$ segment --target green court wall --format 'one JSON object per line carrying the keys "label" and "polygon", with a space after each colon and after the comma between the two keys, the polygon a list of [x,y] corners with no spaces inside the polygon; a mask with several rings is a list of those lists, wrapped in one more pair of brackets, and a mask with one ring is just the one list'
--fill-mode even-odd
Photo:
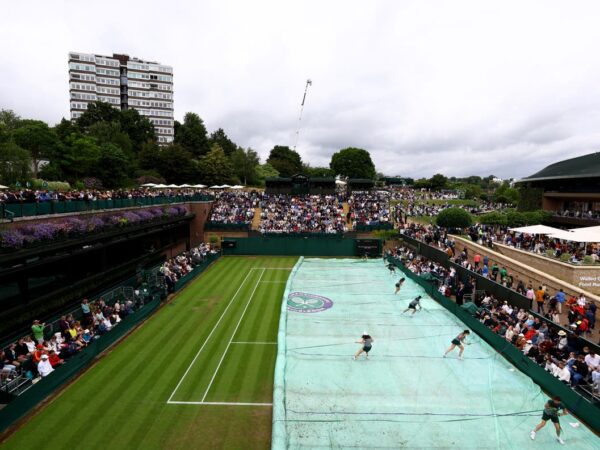
{"label": "green court wall", "polygon": [[[356,246],[360,239],[326,235],[322,237],[308,236],[287,236],[283,237],[269,236],[242,238],[230,238],[224,239],[224,242],[231,241],[235,241],[235,247],[228,249],[226,245],[222,245],[224,255],[267,255],[290,256],[357,256]],[[381,241],[378,239],[378,247],[377,254],[381,256]]]}

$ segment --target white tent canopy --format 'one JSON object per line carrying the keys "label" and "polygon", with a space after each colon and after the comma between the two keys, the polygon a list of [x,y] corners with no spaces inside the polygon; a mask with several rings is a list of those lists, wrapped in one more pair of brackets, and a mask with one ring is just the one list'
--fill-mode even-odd
{"label": "white tent canopy", "polygon": [[158,185],[154,183],[153,183],[147,183],[140,185],[143,187],[154,187]]}
{"label": "white tent canopy", "polygon": [[528,234],[543,235],[548,235],[560,232],[564,230],[543,225],[534,225],[532,226],[528,226],[516,228],[510,228],[511,231]]}
{"label": "white tent canopy", "polygon": [[211,185],[209,189],[221,189],[222,187],[218,185],[213,185],[212,187]]}
{"label": "white tent canopy", "polygon": [[580,229],[577,231],[561,231],[556,233],[550,234],[549,237],[556,239],[565,240],[573,242],[584,243],[600,243],[600,230],[590,230]]}
{"label": "white tent canopy", "polygon": [[174,184],[171,184],[164,187],[171,188],[179,188],[179,186]]}
{"label": "white tent canopy", "polygon": [[244,186],[239,185],[235,185],[230,188],[232,189],[237,189],[235,190],[242,189],[244,188]]}
{"label": "white tent canopy", "polygon": [[600,232],[600,226],[591,226],[589,227],[577,228],[571,229],[568,231],[577,232]]}
{"label": "white tent canopy", "polygon": [[206,185],[200,184],[196,184],[198,185],[195,185],[192,187],[197,188],[206,188]]}
{"label": "white tent canopy", "polygon": [[188,188],[192,187],[191,185],[187,184],[183,184],[178,187],[183,188]]}
{"label": "white tent canopy", "polygon": [[0,185],[0,189],[9,189],[9,187],[2,185]]}
{"label": "white tent canopy", "polygon": [[340,179],[336,179],[335,182],[336,185],[345,185],[348,184],[344,181]]}
{"label": "white tent canopy", "polygon": [[166,188],[167,186],[163,184],[155,184],[157,185],[153,186],[153,188],[160,189]]}

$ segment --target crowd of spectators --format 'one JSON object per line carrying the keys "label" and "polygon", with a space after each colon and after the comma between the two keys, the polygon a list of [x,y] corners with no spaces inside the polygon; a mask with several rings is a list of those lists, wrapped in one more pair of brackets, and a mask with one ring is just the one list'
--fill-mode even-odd
{"label": "crowd of spectators", "polygon": [[[417,254],[407,247],[398,247],[389,253],[415,274],[438,283],[438,291],[447,297],[455,296],[457,304],[462,304],[465,297],[477,307],[475,317],[497,334],[501,336],[562,381],[573,386],[588,386],[588,392],[600,393],[600,357],[579,338],[586,333],[578,324],[579,320],[569,318],[569,323],[562,324],[566,329],[553,325],[551,321],[535,316],[529,311],[511,306],[507,301],[499,299],[485,292],[481,295],[476,295],[476,279],[471,277],[464,282],[457,280],[456,274],[453,268],[448,269]],[[577,314],[585,309],[580,305],[586,305],[585,299],[568,300],[569,308],[581,308]]]}
{"label": "crowd of spectators", "polygon": [[197,266],[207,259],[207,255],[218,253],[207,243],[203,243],[198,246],[193,248],[189,252],[184,252],[173,258],[169,259],[163,263],[159,270],[160,273],[164,276],[165,282],[168,292],[173,292],[177,281],[192,271]]}
{"label": "crowd of spectators", "polygon": [[343,210],[343,199],[336,195],[309,195],[293,196],[281,194],[268,195],[264,194],[260,202],[261,216],[259,231],[263,233],[342,233],[348,230]]}
{"label": "crowd of spectators", "polygon": [[136,189],[100,190],[91,189],[58,191],[25,189],[15,190],[0,190],[0,203],[12,204],[17,203],[30,203],[76,201],[89,201],[106,200],[129,199],[183,196],[193,196],[199,194],[213,195],[212,193],[204,190],[190,188],[182,189],[149,189],[140,188]]}
{"label": "crowd of spectators", "polygon": [[222,192],[217,194],[213,204],[209,221],[212,222],[226,224],[251,224],[255,213],[255,209],[258,205],[261,197],[260,193],[256,191],[244,192]]}
{"label": "crowd of spectators", "polygon": [[[401,229],[404,234],[444,250],[451,261],[486,278],[494,281],[525,296],[529,301],[529,309],[534,311],[534,303],[536,311],[555,323],[564,325],[578,335],[590,336],[595,328],[597,309],[596,302],[588,301],[583,294],[577,295],[568,295],[561,289],[553,293],[545,286],[535,286],[532,281],[527,282],[512,275],[505,266],[500,266],[486,255],[474,254],[471,259],[466,246],[460,252],[456,250],[455,242],[450,239],[445,230],[432,226],[427,226],[416,224],[408,224]],[[566,314],[566,320],[562,318],[563,310]]]}
{"label": "crowd of spectators", "polygon": [[382,224],[391,222],[390,207],[390,196],[389,192],[383,191],[375,192],[353,193],[348,197],[349,213],[349,218],[355,230],[359,224],[370,226]]}
{"label": "crowd of spectators", "polygon": [[[57,323],[50,325],[35,319],[31,327],[31,333],[12,343],[0,352],[0,367],[1,381],[5,383],[21,375],[34,380],[40,377],[46,377],[72,356],[89,345],[92,340],[106,333],[119,324],[124,316],[132,314],[140,304],[134,299],[115,301],[111,306],[101,298],[96,301],[91,302],[86,299],[82,300],[80,314],[69,314],[61,316]],[[48,336],[48,330],[56,330],[52,335]]]}
{"label": "crowd of spectators", "polygon": [[566,262],[576,263],[581,263],[587,255],[594,262],[600,261],[600,245],[593,243],[587,244],[561,240],[550,237],[546,235],[538,235],[522,233],[511,231],[508,227],[484,225],[476,225],[469,228],[468,233],[470,237],[473,241],[492,248],[495,243],[499,243],[525,251],[560,259]]}
{"label": "crowd of spectators", "polygon": [[[70,357],[86,347],[95,339],[110,331],[121,322],[124,317],[133,313],[144,304],[144,297],[148,293],[136,288],[131,299],[118,299],[111,304],[100,298],[95,301],[82,300],[79,311],[61,316],[57,323],[47,324],[35,319],[31,327],[31,333],[12,343],[0,351],[0,383],[7,383],[21,375],[34,380],[48,376],[58,366],[67,362]],[[166,288],[172,289],[176,281],[206,259],[207,255],[214,253],[209,244],[202,244],[165,262],[158,271],[164,276]]]}
{"label": "crowd of spectators", "polygon": [[600,393],[600,356],[580,339],[577,331],[568,331],[558,328],[522,309],[514,308],[505,301],[497,300],[490,296],[486,296],[478,303],[479,309],[476,316],[480,321],[494,332],[511,343],[525,355],[547,370],[561,381],[574,387],[579,386],[588,386],[588,392]]}

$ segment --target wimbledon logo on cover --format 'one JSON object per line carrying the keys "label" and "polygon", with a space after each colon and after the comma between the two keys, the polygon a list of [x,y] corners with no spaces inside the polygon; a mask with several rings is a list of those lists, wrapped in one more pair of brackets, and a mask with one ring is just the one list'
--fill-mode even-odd
{"label": "wimbledon logo on cover", "polygon": [[333,302],[331,299],[318,295],[301,292],[293,292],[288,295],[287,303],[289,311],[304,313],[313,313],[325,311],[333,306]]}

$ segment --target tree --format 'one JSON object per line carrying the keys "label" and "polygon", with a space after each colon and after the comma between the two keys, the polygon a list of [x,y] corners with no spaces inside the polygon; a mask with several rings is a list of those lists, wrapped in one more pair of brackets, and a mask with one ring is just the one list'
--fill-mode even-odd
{"label": "tree", "polygon": [[332,169],[325,167],[312,167],[306,163],[303,169],[303,173],[309,177],[322,178],[334,177],[336,175]]}
{"label": "tree", "polygon": [[201,118],[195,113],[189,112],[185,114],[183,125],[175,121],[175,143],[179,144],[190,153],[196,157],[204,156],[210,149],[208,142],[206,128]]}
{"label": "tree", "polygon": [[116,122],[99,122],[89,126],[89,135],[95,137],[99,145],[106,144],[112,144],[117,146],[126,154],[129,160],[133,157],[132,150],[132,142],[128,135],[122,131],[120,123]]}
{"label": "tree", "polygon": [[222,184],[230,182],[233,177],[233,168],[230,161],[226,156],[222,148],[217,144],[213,144],[211,151],[199,161],[199,167],[202,179],[206,184]]}
{"label": "tree", "polygon": [[432,177],[429,181],[430,187],[432,190],[437,191],[441,190],[446,188],[448,184],[448,178],[441,174],[436,174],[432,176]]}
{"label": "tree", "polygon": [[222,128],[219,128],[211,134],[208,143],[211,149],[214,144],[218,144],[224,151],[227,156],[231,156],[238,148],[236,144],[229,139]]}
{"label": "tree", "polygon": [[483,192],[481,188],[478,184],[468,184],[464,186],[465,198],[468,199],[479,199],[483,193]]}
{"label": "tree", "polygon": [[[161,153],[160,148],[156,142],[147,142],[142,144],[141,148],[138,154],[138,165],[140,169],[147,171],[152,170],[160,173],[161,157]],[[191,154],[189,157],[191,158]]]}
{"label": "tree", "polygon": [[495,192],[493,197],[495,202],[500,203],[514,204],[515,205],[518,203],[520,195],[518,190],[514,188],[511,188],[509,182],[505,180],[501,186],[497,188]]}
{"label": "tree", "polygon": [[230,157],[233,167],[234,174],[239,178],[244,185],[251,184],[255,184],[257,180],[256,173],[256,168],[259,164],[259,157],[256,151],[249,148],[245,150],[240,147],[233,152]]}
{"label": "tree", "polygon": [[157,168],[162,177],[166,179],[168,183],[182,184],[183,183],[194,183],[199,182],[198,164],[191,153],[182,146],[178,144],[173,144],[160,149]]}
{"label": "tree", "polygon": [[280,176],[279,172],[272,166],[268,163],[256,166],[256,175],[257,181],[259,185],[264,186],[266,178],[275,178]]}
{"label": "tree", "polygon": [[98,167],[95,172],[95,176],[101,180],[103,186],[107,188],[114,188],[123,186],[128,183],[131,166],[130,160],[120,147],[112,143],[105,143],[100,146],[100,155]]}
{"label": "tree", "polygon": [[93,124],[100,122],[119,122],[120,116],[120,111],[108,103],[98,101],[89,103],[86,111],[76,120],[76,124],[82,132],[87,131]]}
{"label": "tree", "polygon": [[441,227],[450,228],[464,228],[468,227],[472,225],[472,216],[466,211],[460,208],[449,208],[444,210],[439,213],[436,219],[436,224]]}
{"label": "tree", "polygon": [[11,131],[15,130],[18,126],[21,120],[21,118],[11,110],[0,109],[0,127],[7,131]]}
{"label": "tree", "polygon": [[51,159],[49,164],[43,167],[40,173],[44,178],[56,180],[66,180],[73,183],[82,179],[87,176],[95,176],[101,154],[95,138],[77,133],[72,133],[59,148]]}
{"label": "tree", "polygon": [[121,130],[128,135],[133,149],[136,153],[140,151],[142,144],[143,144],[149,141],[156,141],[155,129],[149,119],[139,114],[138,110],[132,109],[120,111],[120,120]]}
{"label": "tree", "polygon": [[30,160],[31,156],[28,150],[22,148],[13,142],[8,142],[4,143],[0,143],[0,183],[7,185],[15,184],[18,181],[23,181],[29,179],[30,175]]}
{"label": "tree", "polygon": [[270,152],[267,162],[278,171],[281,177],[289,177],[302,172],[302,161],[299,154],[287,146],[275,146]]}
{"label": "tree", "polygon": [[330,163],[330,168],[334,171],[336,175],[340,175],[352,178],[361,178],[374,179],[376,175],[375,167],[371,159],[369,152],[363,149],[350,147],[341,150],[333,154]]}
{"label": "tree", "polygon": [[53,128],[59,140],[64,143],[71,134],[78,132],[78,129],[75,124],[71,121],[64,118]]}
{"label": "tree", "polygon": [[14,140],[17,145],[29,151],[32,161],[32,165],[34,177],[37,178],[38,175],[40,160],[49,158],[55,152],[60,145],[58,138],[52,129],[45,123],[41,121],[21,121],[18,128],[13,131],[12,135]]}

